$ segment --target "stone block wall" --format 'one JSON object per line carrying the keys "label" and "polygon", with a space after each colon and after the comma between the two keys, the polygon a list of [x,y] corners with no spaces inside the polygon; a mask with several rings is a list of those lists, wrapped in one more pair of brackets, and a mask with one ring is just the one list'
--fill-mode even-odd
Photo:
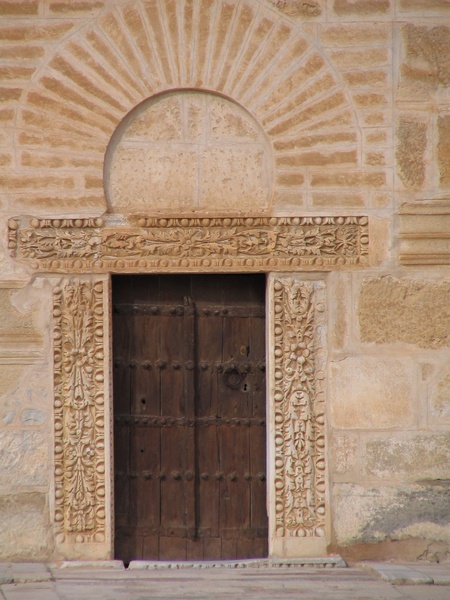
{"label": "stone block wall", "polygon": [[330,361],[330,464],[333,480],[331,491],[334,514],[333,520],[337,547],[353,544],[348,556],[352,558],[391,558],[398,555],[410,559],[442,560],[448,551],[449,522],[446,514],[449,498],[449,414],[448,378],[449,278],[429,270],[390,274],[376,272],[334,276],[337,299],[333,308],[331,341],[333,352]]}
{"label": "stone block wall", "polygon": [[[7,222],[19,214],[59,220],[96,218],[111,212],[119,223],[126,212],[177,216],[238,214],[242,216],[367,216],[369,220],[369,260],[354,267],[345,264],[328,269],[315,262],[311,268],[324,281],[327,297],[326,443],[328,548],[351,558],[378,557],[441,560],[450,556],[449,486],[450,422],[450,143],[450,1],[437,0],[0,0],[0,295],[0,559],[44,559],[64,556],[55,539],[54,411],[52,295],[62,271],[37,273],[32,261],[12,258]],[[107,558],[108,550],[85,550],[81,544],[71,556]],[[133,115],[143,117],[128,130]]]}

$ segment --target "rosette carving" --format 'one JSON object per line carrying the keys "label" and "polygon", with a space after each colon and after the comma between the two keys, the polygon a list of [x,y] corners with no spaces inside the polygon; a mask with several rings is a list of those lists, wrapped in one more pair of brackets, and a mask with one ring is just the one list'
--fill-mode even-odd
{"label": "rosette carving", "polygon": [[325,523],[325,461],[324,400],[322,364],[324,360],[321,336],[324,318],[324,286],[322,282],[305,281],[301,282],[290,278],[277,278],[273,283],[274,313],[274,388],[275,444],[276,536],[323,536]]}
{"label": "rosette carving", "polygon": [[68,536],[77,542],[102,542],[105,538],[105,478],[104,431],[104,369],[103,282],[94,282],[75,280],[66,281],[54,290],[54,385],[55,393],[54,408],[55,430],[55,519],[60,543]]}

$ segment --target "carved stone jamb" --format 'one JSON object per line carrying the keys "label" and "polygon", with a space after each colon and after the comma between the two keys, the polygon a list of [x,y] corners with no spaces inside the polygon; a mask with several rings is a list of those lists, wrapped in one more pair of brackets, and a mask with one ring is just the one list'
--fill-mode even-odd
{"label": "carved stone jamb", "polygon": [[195,217],[183,218],[130,216],[126,218],[107,214],[104,218],[66,219],[44,219],[20,217],[9,220],[8,242],[12,257],[39,272],[68,273],[155,272],[205,271],[216,272],[253,272],[319,270],[323,271],[364,266],[368,263],[368,220],[367,216],[249,217]]}
{"label": "carved stone jamb", "polygon": [[109,468],[110,422],[108,411],[109,397],[109,339],[108,280],[104,278],[93,280],[74,278],[63,280],[54,290],[53,316],[54,320],[54,393],[55,527],[57,552],[67,557],[104,558],[111,552],[111,486],[107,475]]}
{"label": "carved stone jamb", "polygon": [[270,555],[286,557],[326,555],[326,533],[327,525],[325,457],[325,339],[325,285],[323,281],[303,280],[298,277],[285,275],[271,275],[269,279],[269,348],[273,348],[269,370],[269,398],[273,399],[270,406],[269,461],[271,488],[269,492],[271,510]]}

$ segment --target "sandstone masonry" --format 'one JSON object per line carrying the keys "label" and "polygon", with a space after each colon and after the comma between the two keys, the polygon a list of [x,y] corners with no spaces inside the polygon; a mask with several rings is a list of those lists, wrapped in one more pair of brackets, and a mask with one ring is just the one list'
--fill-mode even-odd
{"label": "sandstone masonry", "polygon": [[450,3],[446,0],[85,0],[0,0],[0,307],[0,560],[106,559],[113,557],[113,460],[110,328],[111,273],[267,273],[268,480],[269,554],[274,557],[324,556],[333,551],[349,558],[441,559],[450,557],[449,487],[450,367],[450,196]]}

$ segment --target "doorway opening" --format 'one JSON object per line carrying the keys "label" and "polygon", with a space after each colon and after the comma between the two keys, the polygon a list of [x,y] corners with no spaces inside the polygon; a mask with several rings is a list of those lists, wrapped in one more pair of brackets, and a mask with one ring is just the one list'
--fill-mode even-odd
{"label": "doorway opening", "polygon": [[133,560],[222,560],[267,557],[268,533],[266,497],[265,275],[121,275],[112,277],[113,325],[115,508],[115,557],[127,563]]}

